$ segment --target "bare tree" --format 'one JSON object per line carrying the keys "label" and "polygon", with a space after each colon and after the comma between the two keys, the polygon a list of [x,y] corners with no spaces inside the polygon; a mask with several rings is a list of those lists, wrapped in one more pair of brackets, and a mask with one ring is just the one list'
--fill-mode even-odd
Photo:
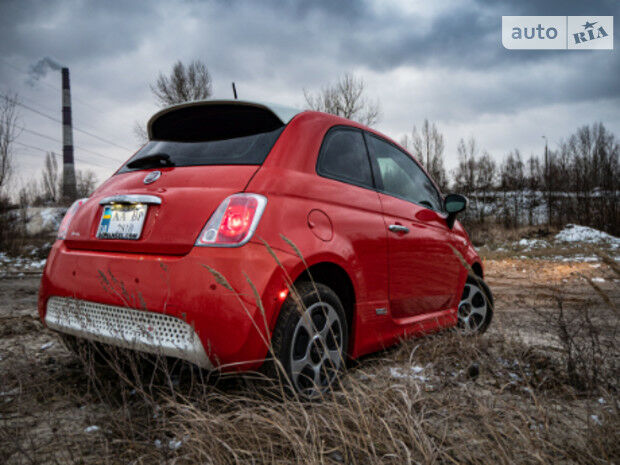
{"label": "bare tree", "polygon": [[496,169],[496,163],[488,152],[484,151],[475,164],[475,190],[481,195],[482,199],[479,209],[479,220],[482,224],[485,220],[485,219],[488,194],[493,190],[497,174]]}
{"label": "bare tree", "polygon": [[[199,60],[195,60],[186,66],[179,60],[174,64],[171,72],[167,76],[162,73],[160,73],[155,83],[149,86],[154,95],[159,105],[163,107],[189,101],[208,99],[212,94],[212,80],[209,72],[205,64]],[[144,125],[137,121],[135,121],[133,131],[135,136],[140,145],[142,145],[148,142],[148,135]]]}
{"label": "bare tree", "polygon": [[455,183],[455,190],[468,194],[474,192],[476,188],[476,157],[479,150],[475,139],[472,135],[466,143],[464,139],[461,139],[457,148],[459,163],[454,173]]}
{"label": "bare tree", "polygon": [[540,201],[538,196],[539,190],[543,184],[543,172],[542,165],[539,158],[533,154],[532,154],[528,160],[527,164],[528,170],[526,185],[529,191],[528,194],[527,204],[529,223],[531,225],[535,225],[534,212],[540,204]]}
{"label": "bare tree", "polygon": [[[48,204],[51,202],[57,202],[61,199],[62,185],[62,177],[56,155],[49,151],[46,155],[44,166],[41,176],[40,188],[38,185],[23,189],[23,196],[36,204]],[[91,170],[78,170],[76,173],[76,190],[78,198],[85,197],[89,197],[95,189],[97,182],[96,174]]]}
{"label": "bare tree", "polygon": [[56,156],[53,152],[48,152],[45,158],[45,162],[42,174],[41,187],[41,194],[43,198],[42,200],[46,201],[57,202],[60,198],[62,181],[58,167]]}
{"label": "bare tree", "polygon": [[560,144],[560,156],[554,160],[558,168],[564,171],[565,175],[563,188],[555,189],[561,192],[570,191],[572,201],[557,199],[563,206],[564,218],[560,218],[559,222],[577,221],[581,224],[602,227],[617,234],[619,217],[618,198],[619,161],[620,147],[613,134],[609,132],[602,123],[596,123],[590,126],[583,126],[570,136],[567,142]]}
{"label": "bare tree", "polygon": [[486,150],[479,156],[480,149],[474,137],[472,136],[466,141],[462,138],[458,145],[457,149],[459,160],[458,166],[454,172],[454,190],[470,195],[471,205],[471,219],[475,218],[481,223],[485,222],[485,217],[488,209],[487,204],[490,192],[494,189],[497,176],[497,166],[490,154]]}
{"label": "bare tree", "polygon": [[532,154],[528,160],[528,167],[527,186],[530,190],[535,191],[539,190],[543,183],[543,170],[541,162],[539,158],[533,154]]}
{"label": "bare tree", "polygon": [[206,65],[201,60],[193,60],[190,64],[186,66],[179,60],[174,65],[169,76],[160,73],[154,85],[150,86],[151,90],[162,107],[189,101],[208,99],[212,94],[212,80]]}
{"label": "bare tree", "polygon": [[144,124],[140,124],[137,120],[136,122],[135,120],[133,130],[134,135],[141,146],[148,142],[148,134]]}
{"label": "bare tree", "polygon": [[[521,217],[521,209],[523,194],[523,190],[526,185],[524,174],[524,165],[519,150],[516,149],[507,155],[501,167],[501,186],[504,193],[504,216],[505,226],[515,228],[519,226]],[[512,197],[513,202],[512,209],[508,204],[506,198],[506,192]]]}
{"label": "bare tree", "polygon": [[402,145],[412,152],[415,157],[422,163],[431,176],[444,191],[447,186],[447,178],[443,162],[444,142],[444,137],[438,130],[434,123],[429,123],[428,119],[425,119],[420,131],[414,126],[412,132],[411,137],[405,136],[402,140]]}
{"label": "bare tree", "polygon": [[18,117],[16,109],[17,103],[17,96],[3,95],[0,99],[0,191],[5,188],[13,172],[13,144],[19,134],[17,125]]}
{"label": "bare tree", "polygon": [[379,103],[370,101],[365,95],[366,86],[364,80],[355,76],[350,73],[345,73],[335,84],[324,87],[321,91],[314,93],[304,89],[304,96],[308,107],[313,110],[320,111],[332,114],[357,121],[363,124],[370,126],[376,124],[380,118],[380,108]]}
{"label": "bare tree", "polygon": [[78,198],[88,197],[92,194],[96,187],[97,183],[97,178],[95,174],[92,170],[78,170],[76,176],[76,184],[77,194]]}

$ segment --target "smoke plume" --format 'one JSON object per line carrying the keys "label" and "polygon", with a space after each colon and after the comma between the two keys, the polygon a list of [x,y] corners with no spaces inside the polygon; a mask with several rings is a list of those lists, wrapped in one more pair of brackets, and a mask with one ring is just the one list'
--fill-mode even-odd
{"label": "smoke plume", "polygon": [[27,82],[31,85],[34,85],[37,81],[45,76],[49,70],[61,70],[62,65],[52,58],[48,57],[44,57],[35,64],[31,65],[29,71],[29,77]]}

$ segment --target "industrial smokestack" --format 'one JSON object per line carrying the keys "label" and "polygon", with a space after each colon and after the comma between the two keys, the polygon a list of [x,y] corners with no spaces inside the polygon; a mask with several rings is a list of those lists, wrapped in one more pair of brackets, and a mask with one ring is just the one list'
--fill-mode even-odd
{"label": "industrial smokestack", "polygon": [[62,113],[63,135],[63,181],[62,198],[64,202],[72,202],[77,198],[76,185],[76,181],[74,161],[74,153],[72,129],[71,103],[70,86],[69,69],[63,66],[62,71]]}

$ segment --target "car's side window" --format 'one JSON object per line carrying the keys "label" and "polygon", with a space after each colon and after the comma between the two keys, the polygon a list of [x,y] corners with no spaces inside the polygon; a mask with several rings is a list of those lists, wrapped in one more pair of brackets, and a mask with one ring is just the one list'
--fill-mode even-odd
{"label": "car's side window", "polygon": [[372,174],[366,147],[361,130],[353,128],[336,127],[330,130],[325,137],[320,151],[317,166],[317,171],[319,175],[364,187],[373,188]]}
{"label": "car's side window", "polygon": [[368,146],[375,170],[375,176],[380,190],[387,194],[395,196],[438,211],[442,210],[441,196],[430,179],[411,157],[391,144],[372,135],[367,133]]}

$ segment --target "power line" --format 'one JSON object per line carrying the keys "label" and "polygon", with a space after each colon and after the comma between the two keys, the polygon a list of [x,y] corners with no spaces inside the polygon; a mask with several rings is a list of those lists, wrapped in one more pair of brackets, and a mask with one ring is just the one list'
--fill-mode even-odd
{"label": "power line", "polygon": [[[62,121],[54,117],[49,115],[29,106],[22,103],[10,97],[5,94],[0,93],[0,96],[12,100],[16,104],[26,109],[46,118],[56,122],[62,124]],[[133,151],[126,147],[121,146],[111,141],[105,139],[97,135],[87,131],[81,129],[73,125],[73,129],[78,132],[88,135],[103,142],[128,151]]]}
{"label": "power line", "polygon": [[[31,103],[29,104],[36,106],[39,110],[40,113],[42,109],[46,112],[53,112],[56,110],[53,110],[40,104],[40,102],[34,100],[23,96],[23,95],[19,94],[19,96],[16,96],[19,101],[23,100]],[[8,98],[13,101],[17,99],[10,96],[8,91],[5,88],[4,92],[0,89],[0,95]],[[48,115],[50,114],[44,114],[45,117],[54,121],[58,122],[59,120]],[[118,147],[130,151],[132,150],[125,147]],[[100,110],[96,113],[102,114]],[[16,101],[17,104],[21,102]],[[90,129],[92,127],[86,126]]]}
{"label": "power line", "polygon": [[16,126],[15,125],[16,128],[33,134],[46,139],[62,144],[62,142],[58,139],[37,132],[24,127]]}
{"label": "power line", "polygon": [[[27,128],[26,127],[16,126],[17,128],[35,135],[58,143],[62,145],[62,140],[49,136]],[[118,160],[112,157],[84,148],[80,146],[74,145],[74,148],[78,149],[109,160],[119,163],[123,162],[122,160]]]}
{"label": "power line", "polygon": [[[115,146],[124,150],[132,151],[131,149],[119,145],[113,142],[100,137],[94,134],[76,127],[77,126],[73,126],[73,129],[78,132],[83,133],[101,141],[108,144]],[[49,119],[58,123],[62,124],[62,121],[52,116],[46,114],[42,112],[24,104],[16,101],[15,103],[20,106],[28,110],[38,114]]]}
{"label": "power line", "polygon": [[[131,152],[134,150],[119,145],[104,139],[99,136],[94,135],[84,130],[79,129],[74,126],[74,128],[76,131],[84,133],[92,137],[98,138],[100,140],[107,143]],[[0,60],[1,60],[14,69],[26,75],[32,74],[28,72],[19,67],[16,66],[5,58],[0,56]],[[72,96],[72,99],[92,109],[98,114],[102,114],[101,110],[83,101],[76,96]],[[38,80],[37,82],[40,82],[49,87],[60,92],[62,92],[61,88],[55,85],[53,85],[45,81]],[[42,108],[38,102],[39,108]],[[49,109],[45,109],[46,111],[50,111]],[[49,116],[45,115],[44,116],[49,118]],[[33,101],[29,99],[24,99],[27,100]]]}
{"label": "power line", "polygon": [[[31,149],[27,148],[16,148],[18,149],[14,152],[16,155],[31,156],[39,158],[40,157],[38,153],[37,153]],[[47,152],[50,153],[61,160],[62,156],[62,155],[59,154],[54,152]]]}
{"label": "power line", "polygon": [[[24,148],[27,150],[21,149],[20,148],[18,152],[15,153],[30,156],[34,156],[39,157],[39,154],[34,152],[33,150],[34,146],[33,148],[27,147]],[[51,151],[50,151],[46,153],[48,153],[58,158],[58,159],[62,159],[62,155],[58,153]]]}
{"label": "power line", "polygon": [[42,105],[38,102],[33,99],[32,99],[25,97],[21,94],[15,94],[15,98],[11,97],[10,96],[11,91],[5,88],[4,90],[0,90],[0,94],[4,94],[13,100],[17,97],[20,101],[23,100],[29,102],[38,106],[39,108],[48,112],[53,112],[56,110],[53,110],[47,107]]}
{"label": "power line", "polygon": [[[55,153],[56,152],[51,151],[35,146],[27,144],[22,143],[17,141],[12,142],[18,145],[45,153],[51,153],[55,155],[60,157],[60,155]],[[93,161],[87,161],[77,157],[75,159],[83,163],[89,164],[103,168],[105,168],[109,169],[109,167],[107,166],[102,165]]]}
{"label": "power line", "polygon": [[34,146],[17,141],[12,142],[14,143],[21,146],[37,150],[41,151],[45,153],[51,152],[54,153],[53,151],[48,150],[40,148],[41,147]]}

